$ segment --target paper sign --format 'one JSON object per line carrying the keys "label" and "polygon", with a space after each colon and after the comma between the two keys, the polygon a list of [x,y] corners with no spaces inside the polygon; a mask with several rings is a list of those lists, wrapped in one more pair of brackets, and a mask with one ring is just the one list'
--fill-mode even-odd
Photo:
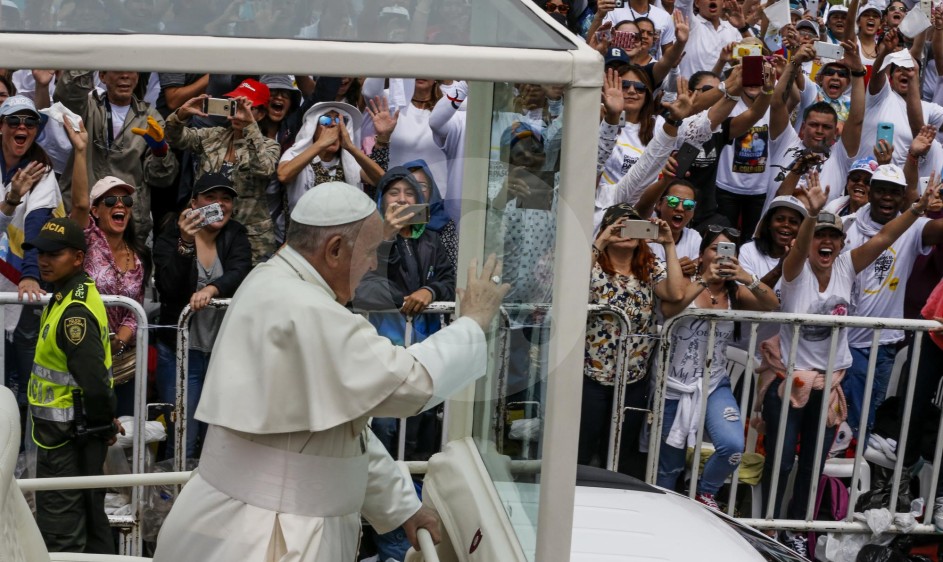
{"label": "paper sign", "polygon": [[789,0],[779,0],[763,9],[770,22],[769,28],[772,29],[779,30],[791,23],[789,4]]}
{"label": "paper sign", "polygon": [[931,23],[926,14],[921,9],[911,9],[900,23],[899,31],[907,37],[912,39],[918,34],[931,27]]}

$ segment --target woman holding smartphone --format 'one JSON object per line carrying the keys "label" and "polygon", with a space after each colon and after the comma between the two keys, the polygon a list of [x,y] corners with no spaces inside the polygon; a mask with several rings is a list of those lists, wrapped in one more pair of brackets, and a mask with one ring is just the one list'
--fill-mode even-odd
{"label": "woman holding smartphone", "polygon": [[[645,408],[649,387],[646,379],[657,336],[655,296],[664,301],[678,300],[683,294],[684,279],[669,226],[664,220],[644,221],[632,205],[621,203],[607,208],[592,249],[592,267],[589,303],[610,305],[624,310],[630,319],[628,364],[623,367],[628,375],[625,406]],[[615,391],[617,356],[617,340],[622,334],[610,317],[592,315],[587,326],[578,460],[579,464],[590,464],[594,458],[605,464],[607,454],[612,403]],[[619,466],[621,472],[638,476],[644,469],[639,462],[639,436],[643,422],[640,412],[629,411],[626,416]],[[657,238],[651,241],[663,244],[666,258],[662,261],[653,252],[645,239],[623,237],[623,229],[629,221],[657,226]]]}
{"label": "woman holding smartphone", "polygon": [[[793,342],[793,325],[782,325],[779,336],[761,344],[763,362],[757,370],[759,375],[757,408],[762,410],[767,451],[781,451],[773,517],[779,514],[787,480],[796,460],[794,452],[799,441],[798,470],[793,496],[787,514],[787,519],[804,519],[814,470],[815,442],[819,425],[822,400],[828,400],[829,404],[819,469],[823,467],[837,427],[847,417],[847,408],[840,384],[846,369],[853,364],[845,329],[839,329],[831,383],[827,396],[824,390],[831,342],[831,327],[801,325],[797,339]],[[873,237],[861,246],[844,253],[845,237],[841,219],[834,214],[822,211],[828,196],[828,187],[822,190],[817,172],[809,172],[806,186],[795,193],[809,211],[801,225],[793,248],[785,257],[782,267],[782,312],[847,316],[856,275],[876,259],[926,211],[931,198],[938,199],[935,188],[928,188],[918,202],[889,222]],[[783,400],[784,383],[787,372],[784,362],[791,354],[793,345],[797,346],[790,398],[783,443],[776,443]],[[803,556],[808,552],[807,535],[786,532],[785,544]],[[764,492],[769,495],[774,461],[770,458],[764,467]]]}
{"label": "woman holding smartphone", "polygon": [[[714,322],[714,342],[711,351],[707,347],[710,330],[710,320],[689,316],[677,322],[671,334],[672,338],[657,480],[658,486],[673,489],[684,470],[686,449],[696,441],[701,400],[707,400],[705,431],[716,449],[705,464],[697,488],[696,500],[714,509],[719,509],[714,495],[738,466],[744,449],[744,427],[726,368],[726,347],[738,331],[733,321]],[[740,232],[732,228],[709,225],[703,230],[697,273],[679,301],[663,303],[662,310],[667,318],[691,309],[771,311],[779,307],[779,302],[773,290],[760,279],[744,271],[735,255]],[[710,373],[704,373],[705,355],[713,353]],[[703,379],[706,375],[709,379],[709,394],[702,397]]]}

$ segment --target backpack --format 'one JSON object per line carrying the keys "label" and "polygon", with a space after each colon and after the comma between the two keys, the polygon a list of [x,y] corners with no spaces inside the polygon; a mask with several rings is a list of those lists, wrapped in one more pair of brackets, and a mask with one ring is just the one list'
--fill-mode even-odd
{"label": "backpack", "polygon": [[[849,489],[840,478],[821,474],[813,512],[814,520],[823,521],[841,521],[848,515],[850,496]],[[815,532],[809,532],[808,536],[810,548],[810,552],[815,548],[816,536]]]}

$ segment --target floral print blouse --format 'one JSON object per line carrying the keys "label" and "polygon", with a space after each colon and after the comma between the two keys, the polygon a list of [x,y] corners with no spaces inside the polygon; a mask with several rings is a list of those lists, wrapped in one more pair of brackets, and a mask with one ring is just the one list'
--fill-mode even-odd
{"label": "floral print blouse", "polygon": [[[144,299],[143,270],[140,258],[135,254],[133,268],[123,273],[117,267],[114,256],[104,234],[91,218],[84,232],[88,248],[85,261],[85,270],[94,281],[100,294],[123,296],[133,299],[142,304]],[[136,335],[137,319],[133,312],[123,307],[108,306],[106,310],[110,332],[116,333],[119,327],[127,325]]]}
{"label": "floral print blouse", "polygon": [[[593,266],[589,295],[589,304],[604,304],[623,309],[630,321],[629,329],[632,334],[641,334],[628,337],[627,370],[629,381],[643,378],[647,372],[651,353],[655,346],[657,331],[656,316],[653,309],[655,301],[654,286],[668,277],[664,261],[657,258],[649,279],[641,279],[616,273],[612,275],[606,274],[598,263]],[[584,375],[604,385],[613,386],[617,361],[617,341],[621,334],[619,324],[609,316],[591,315],[588,321],[584,365]]]}

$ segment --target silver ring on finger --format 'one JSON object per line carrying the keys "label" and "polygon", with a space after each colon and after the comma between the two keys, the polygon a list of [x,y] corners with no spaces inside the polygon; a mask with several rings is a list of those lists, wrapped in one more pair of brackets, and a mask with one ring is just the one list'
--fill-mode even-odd
{"label": "silver ring on finger", "polygon": [[497,285],[501,283],[501,277],[498,275],[493,275],[490,280],[495,284]]}

